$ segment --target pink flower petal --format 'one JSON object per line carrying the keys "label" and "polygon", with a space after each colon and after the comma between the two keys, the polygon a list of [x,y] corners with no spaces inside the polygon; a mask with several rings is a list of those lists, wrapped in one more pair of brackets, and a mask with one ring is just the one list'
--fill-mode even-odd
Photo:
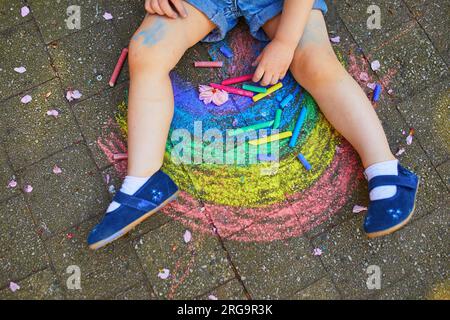
{"label": "pink flower petal", "polygon": [[70,102],[74,100],[79,99],[83,96],[82,95],[78,90],[68,90],[66,94],[66,99]]}
{"label": "pink flower petal", "polygon": [[112,14],[108,12],[105,12],[103,16],[104,19],[107,20],[112,20],[113,18]]}
{"label": "pink flower petal", "polygon": [[21,15],[22,17],[26,17],[30,12],[30,9],[26,6],[25,6],[21,8]]}
{"label": "pink flower petal", "polygon": [[409,134],[406,139],[406,141],[407,145],[411,145],[413,140],[413,135],[411,134]]}
{"label": "pink flower petal", "polygon": [[210,300],[218,300],[218,298],[214,295],[209,295],[208,298]]}
{"label": "pink flower petal", "polygon": [[340,43],[340,36],[338,36],[330,38],[330,41],[333,43]]}
{"label": "pink flower petal", "polygon": [[22,97],[21,101],[23,104],[27,104],[31,102],[32,101],[32,97],[29,95],[25,95],[27,96]]}
{"label": "pink flower petal", "polygon": [[367,72],[361,72],[359,76],[360,80],[364,81],[365,82],[369,81],[369,74],[368,76]]}
{"label": "pink flower petal", "polygon": [[20,287],[17,283],[13,282],[10,282],[9,287],[9,289],[13,292],[15,292],[20,289]]}
{"label": "pink flower petal", "polygon": [[186,230],[183,237],[185,243],[189,243],[191,241],[192,237],[192,235],[190,231],[188,230]]}
{"label": "pink flower petal", "polygon": [[15,179],[11,179],[8,184],[8,188],[14,189],[13,188],[17,187],[18,184],[16,180]]}
{"label": "pink flower petal", "polygon": [[20,67],[14,68],[14,71],[18,73],[22,74],[26,72],[26,68],[22,66]]}
{"label": "pink flower petal", "polygon": [[371,67],[373,71],[378,71],[380,69],[381,65],[379,61],[377,60],[376,60],[371,63]]}
{"label": "pink flower petal", "polygon": [[405,152],[405,148],[399,148],[396,154],[395,155],[395,156],[399,156],[403,154]]}
{"label": "pink flower petal", "polygon": [[375,89],[376,85],[376,83],[372,82],[374,83],[369,83],[368,82],[367,87],[373,90]]}
{"label": "pink flower petal", "polygon": [[52,171],[53,171],[54,174],[58,174],[57,175],[62,173],[62,169],[55,164]]}
{"label": "pink flower petal", "polygon": [[27,193],[31,193],[33,191],[33,187],[30,185],[28,184],[24,186],[23,191]]}
{"label": "pink flower petal", "polygon": [[354,205],[353,209],[352,210],[353,213],[359,213],[365,211],[366,211],[369,209],[366,207],[358,205]]}
{"label": "pink flower petal", "polygon": [[45,113],[49,116],[52,116],[56,118],[57,117],[59,116],[59,111],[54,109],[47,111],[47,113]]}
{"label": "pink flower petal", "polygon": [[313,251],[313,255],[316,256],[320,256],[324,253],[323,252],[320,248],[315,248]]}
{"label": "pink flower petal", "polygon": [[163,268],[165,269],[160,270],[159,274],[158,272],[158,277],[161,279],[165,280],[165,279],[169,278],[170,274],[170,271],[171,270]]}

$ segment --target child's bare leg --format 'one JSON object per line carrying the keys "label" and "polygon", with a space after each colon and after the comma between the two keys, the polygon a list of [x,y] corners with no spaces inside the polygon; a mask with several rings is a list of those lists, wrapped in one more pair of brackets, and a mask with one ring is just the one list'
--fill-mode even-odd
{"label": "child's bare leg", "polygon": [[[293,62],[290,69],[294,77],[314,98],[322,111],[333,126],[350,142],[360,155],[365,169],[373,164],[395,159],[391,152],[382,126],[370,102],[355,80],[349,75],[338,60],[330,44],[324,19],[321,11],[313,9],[301,40],[296,50]],[[264,29],[270,38],[275,34],[279,20],[279,16],[267,22]]]}
{"label": "child's bare leg", "polygon": [[202,13],[191,5],[184,3],[188,14],[186,18],[173,19],[156,15],[148,15],[131,40],[129,48],[130,90],[128,116],[128,175],[136,177],[149,177],[161,167],[163,160],[168,133],[173,114],[174,100],[169,74],[170,70],[175,66],[187,49],[197,43],[216,26]]}

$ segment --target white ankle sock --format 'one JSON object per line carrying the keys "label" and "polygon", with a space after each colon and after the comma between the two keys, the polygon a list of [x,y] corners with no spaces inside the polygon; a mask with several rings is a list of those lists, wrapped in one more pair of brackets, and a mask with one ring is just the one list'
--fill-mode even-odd
{"label": "white ankle sock", "polygon": [[[391,161],[386,161],[374,164],[368,167],[365,171],[366,176],[369,181],[373,178],[377,176],[384,175],[398,175],[398,160],[389,160]],[[394,196],[397,190],[397,186],[381,186],[375,188],[370,192],[369,196],[371,201],[377,200],[384,199]]]}
{"label": "white ankle sock", "polygon": [[[150,177],[140,177],[126,176],[121,187],[120,191],[124,193],[129,195],[133,195],[135,193],[148,181]],[[120,206],[120,204],[114,201],[110,204],[110,205],[107,210],[107,213],[112,211],[116,209]]]}

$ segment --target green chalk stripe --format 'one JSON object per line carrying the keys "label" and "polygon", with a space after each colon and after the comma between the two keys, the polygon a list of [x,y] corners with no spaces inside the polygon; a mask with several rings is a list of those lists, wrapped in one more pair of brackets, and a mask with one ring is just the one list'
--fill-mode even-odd
{"label": "green chalk stripe", "polygon": [[274,122],[273,127],[273,129],[278,129],[280,125],[281,121],[282,111],[282,109],[277,109]]}
{"label": "green chalk stripe", "polygon": [[235,136],[248,131],[257,130],[270,127],[274,124],[274,120],[269,121],[260,123],[259,123],[252,125],[249,126],[227,131],[229,136]]}
{"label": "green chalk stripe", "polygon": [[246,84],[245,84],[241,87],[245,90],[246,90],[259,93],[265,93],[267,92],[267,88],[260,87]]}

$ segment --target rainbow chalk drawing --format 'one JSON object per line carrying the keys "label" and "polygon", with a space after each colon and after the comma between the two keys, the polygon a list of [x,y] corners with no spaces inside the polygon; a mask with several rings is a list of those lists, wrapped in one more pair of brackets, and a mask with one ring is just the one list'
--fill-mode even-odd
{"label": "rainbow chalk drawing", "polygon": [[[290,74],[283,79],[283,86],[264,99],[254,102],[248,96],[231,95],[229,101],[220,106],[206,105],[198,99],[198,85],[249,74],[254,71],[251,64],[265,45],[254,40],[242,26],[234,29],[224,41],[196,46],[189,50],[185,61],[216,59],[223,57],[220,48],[225,44],[233,51],[234,58],[224,61],[223,68],[199,70],[189,66],[175,69],[171,74],[175,100],[175,110],[168,141],[163,170],[171,176],[181,189],[178,199],[163,209],[162,213],[185,225],[194,235],[213,236],[217,233],[224,239],[243,242],[268,242],[297,237],[324,223],[339,212],[363,179],[360,162],[350,145],[342,139],[326,120],[309,94],[300,88]],[[281,101],[291,94],[292,100],[284,106],[280,127],[285,131],[293,131],[302,107],[306,112],[300,135],[294,147],[289,147],[289,139],[279,140],[279,162],[268,161],[266,154],[260,150],[251,150],[262,161],[251,164],[175,164],[171,153],[176,143],[169,138],[175,129],[185,129],[194,135],[194,121],[202,121],[203,133],[212,128],[218,128],[225,137],[229,131],[242,129],[252,125],[263,124],[265,129],[272,126]],[[114,154],[127,152],[123,142],[127,134],[126,111],[122,104],[115,122],[123,136],[111,132],[111,124],[106,125],[104,132],[97,142],[97,146],[122,178],[126,174],[126,160],[114,161]],[[301,153],[313,168],[307,171],[296,157]],[[262,170],[270,168],[273,164],[277,164],[276,174],[262,175]],[[194,156],[208,148],[207,142],[193,148]],[[204,54],[206,46],[209,57]],[[183,74],[176,70],[183,69]]]}

